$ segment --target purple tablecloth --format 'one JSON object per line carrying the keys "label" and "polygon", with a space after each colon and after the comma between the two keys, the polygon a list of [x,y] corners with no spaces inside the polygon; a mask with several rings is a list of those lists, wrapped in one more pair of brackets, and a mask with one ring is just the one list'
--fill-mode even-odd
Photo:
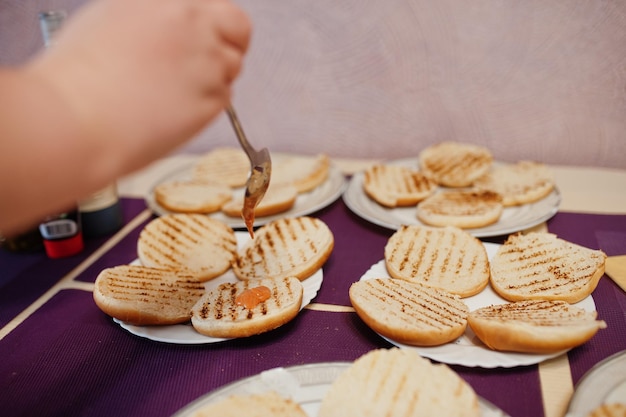
{"label": "purple tablecloth", "polygon": [[[229,382],[276,367],[328,361],[351,361],[372,349],[392,346],[364,325],[355,313],[303,310],[295,320],[272,332],[250,338],[203,345],[179,345],[156,342],[135,336],[122,329],[96,307],[89,291],[78,289],[63,289],[0,340],[0,416],[169,416],[194,399]],[[383,258],[383,248],[392,231],[369,224],[351,213],[339,199],[329,207],[315,214],[329,225],[335,236],[335,250],[324,268],[324,282],[314,302],[349,306],[348,289],[371,265]],[[5,325],[100,245],[100,241],[87,244],[89,249],[75,258],[53,261],[47,260],[43,254],[21,255],[0,252],[0,325]],[[514,417],[543,416],[537,365],[504,369],[488,369],[452,366],[478,393]],[[608,322],[608,328],[599,332],[590,342],[568,353],[575,383],[594,364],[615,352],[626,349],[626,295],[608,278],[604,276],[594,294],[599,317]],[[609,255],[626,254],[626,216],[595,215],[559,213],[549,223],[549,229],[564,238],[592,248],[601,248]],[[104,268],[128,262],[136,258],[136,240],[142,223],[74,279],[81,282],[93,282],[98,272]],[[124,199],[127,214],[137,214],[145,207],[142,200]]]}

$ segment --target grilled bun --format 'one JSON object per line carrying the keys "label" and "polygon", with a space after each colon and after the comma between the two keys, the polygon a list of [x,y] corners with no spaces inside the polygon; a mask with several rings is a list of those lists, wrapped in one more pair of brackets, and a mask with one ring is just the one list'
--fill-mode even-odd
{"label": "grilled bun", "polygon": [[221,222],[201,214],[169,214],[154,219],[146,225],[139,235],[137,246],[138,256],[144,266],[182,270],[193,276],[198,281],[207,281],[220,275],[228,270],[235,258],[236,250],[236,238],[233,229]]}
{"label": "grilled bun", "polygon": [[240,187],[245,185],[250,171],[250,163],[248,158],[243,149],[231,147],[218,147],[203,155],[194,165],[192,173],[193,180],[206,181],[221,183],[233,188]]}
{"label": "grilled bun", "polygon": [[417,206],[417,216],[419,220],[428,225],[435,226],[453,226],[465,229],[483,227],[497,222],[501,216],[503,211],[502,197],[498,194],[491,191],[484,190],[480,191],[474,190],[467,191],[452,191],[437,193],[427,198]]}
{"label": "grilled bun", "polygon": [[477,395],[469,385],[445,364],[433,364],[412,350],[392,348],[372,350],[359,358],[331,384],[321,403],[318,417],[361,417],[402,416],[407,417],[434,416],[479,417],[480,412]]}
{"label": "grilled bun", "polygon": [[588,413],[586,417],[626,417],[626,403],[606,403],[597,407]]}
{"label": "grilled bun", "polygon": [[326,224],[317,218],[304,216],[293,218],[284,218],[268,223],[257,230],[254,237],[238,254],[233,266],[233,271],[238,278],[244,280],[254,280],[264,278],[281,278],[294,276],[303,281],[324,265],[333,250],[334,244],[334,236]]}
{"label": "grilled bun", "polygon": [[[291,184],[271,184],[260,202],[254,209],[255,217],[261,217],[268,216],[284,212],[292,208],[296,201],[298,194],[297,188]],[[232,217],[241,217],[244,197],[243,193],[227,202],[220,208],[225,215]]]}
{"label": "grilled bun", "polygon": [[231,188],[224,184],[193,180],[187,181],[170,181],[158,184],[154,189],[155,200],[163,207],[170,211],[184,213],[201,213],[206,214],[219,211],[223,204],[232,199],[232,192]]}
{"label": "grilled bun", "polygon": [[274,391],[263,392],[265,393],[252,394],[232,395],[212,403],[208,404],[193,412],[190,417],[270,417],[306,417],[308,416],[300,406],[291,399],[282,397]]}
{"label": "grilled bun", "polygon": [[442,186],[453,187],[464,187],[472,185],[473,182],[487,173],[492,165],[493,157],[490,151],[484,147],[466,143],[447,141],[430,146],[421,151],[419,155],[419,160],[420,170],[426,175]]}
{"label": "grilled bun", "polygon": [[479,240],[461,229],[452,227],[437,228],[415,225],[403,225],[389,239],[384,250],[385,265],[391,277],[421,283],[444,290],[462,297],[467,297],[477,294],[485,288],[489,281],[489,262],[485,248]]}
{"label": "grilled bun", "polygon": [[606,327],[606,322],[596,320],[596,312],[589,312],[562,301],[542,301],[532,300],[484,307],[471,312],[468,318],[468,323],[478,338],[490,348],[494,350],[533,353],[551,353],[575,347],[584,343],[594,336],[599,329]]}
{"label": "grilled bun", "polygon": [[558,238],[555,234],[536,232],[534,233],[510,235],[491,260],[491,285],[498,294],[509,301],[532,300],[560,300],[572,303],[580,301],[592,293],[604,273],[606,256],[602,251],[589,249]]}
{"label": "grilled bun", "polygon": [[277,279],[269,278],[252,281],[239,281],[235,283],[223,283],[216,288],[207,292],[192,308],[191,322],[196,331],[207,336],[219,338],[235,338],[251,336],[272,330],[292,320],[298,313],[301,307],[303,292],[303,286],[299,279],[291,276]]}
{"label": "grilled bun", "polygon": [[530,161],[521,161],[515,164],[510,164],[494,166],[489,172],[474,182],[474,187],[481,190],[486,190],[494,192],[502,196],[502,202],[505,207],[520,205],[536,202],[551,193],[554,188],[554,181],[553,176],[548,168],[543,164]]}
{"label": "grilled bun", "polygon": [[378,278],[360,281],[352,284],[349,291],[349,295],[352,305],[361,319],[372,329],[383,336],[400,343],[419,346],[434,346],[444,344],[454,340],[463,334],[466,328],[469,309],[459,298],[445,291],[418,283],[395,279]]}
{"label": "grilled bun", "polygon": [[363,188],[366,194],[376,202],[386,207],[398,207],[413,206],[432,194],[438,185],[418,171],[399,165],[395,165],[375,164],[364,171]]}
{"label": "grilled bun", "polygon": [[297,188],[299,193],[304,193],[312,190],[323,183],[328,177],[330,166],[330,160],[327,155],[320,154],[313,156],[287,155],[276,155],[272,161],[272,181],[276,184],[283,183],[292,184]]}
{"label": "grilled bun", "polygon": [[96,305],[105,313],[124,322],[136,325],[167,325],[183,323],[189,321],[191,314],[191,308],[204,293],[205,289],[203,284],[195,281],[194,277],[183,272],[132,265],[123,265],[105,269],[96,278],[93,296]]}

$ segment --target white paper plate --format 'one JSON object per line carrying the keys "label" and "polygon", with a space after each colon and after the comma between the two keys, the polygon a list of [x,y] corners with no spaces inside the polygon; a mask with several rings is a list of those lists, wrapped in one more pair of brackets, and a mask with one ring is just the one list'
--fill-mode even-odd
{"label": "white paper plate", "polygon": [[[298,217],[307,215],[313,213],[326,207],[339,198],[347,186],[347,182],[345,177],[338,167],[331,163],[327,180],[314,189],[306,193],[302,193],[297,196],[294,206],[289,210],[275,215],[259,217],[255,217],[255,226],[261,226],[275,220],[286,217]],[[155,198],[154,189],[158,184],[168,181],[175,180],[183,180],[190,179],[192,174],[193,164],[180,170],[169,174],[158,181],[150,190],[145,200],[148,207],[157,215],[161,215],[173,213],[159,205]],[[207,215],[218,220],[219,220],[235,229],[245,229],[246,225],[240,217],[230,217],[220,212],[216,212]],[[244,188],[238,188],[233,191],[233,195],[243,195]]]}
{"label": "white paper plate", "polygon": [[[229,339],[208,337],[197,332],[190,323],[186,324],[155,326],[137,326],[114,319],[120,326],[134,335],[161,342],[180,344],[204,344],[221,342]],[[302,281],[303,289],[303,296],[301,309],[308,305],[315,296],[320,288],[323,281],[323,272],[320,267],[313,275]],[[210,290],[225,282],[236,282],[239,280],[231,269],[224,274],[216,278],[205,283],[205,289]],[[250,235],[246,232],[235,232],[239,249],[250,240]],[[139,260],[135,260],[132,264],[139,264]]]}
{"label": "white paper plate", "polygon": [[[201,408],[209,404],[226,398],[231,395],[240,395],[259,394],[273,390],[284,397],[294,399],[310,417],[316,417],[323,398],[333,381],[350,366],[351,362],[328,362],[281,368],[274,368],[253,376],[234,382],[201,397],[177,412],[173,417],[190,417]],[[507,417],[505,413],[493,404],[479,397],[479,404],[483,417]]]}
{"label": "white paper plate", "polygon": [[[551,218],[557,213],[561,200],[560,192],[555,188],[548,196],[534,203],[505,208],[498,222],[485,227],[470,229],[465,230],[476,237],[482,237],[501,236],[533,227]],[[363,183],[364,173],[360,172],[353,175],[343,196],[344,203],[358,216],[370,222],[380,226],[395,230],[404,225],[422,225],[423,223],[417,220],[417,207],[388,208],[381,206],[368,197],[363,190]],[[386,163],[410,167],[416,169],[418,165],[416,158],[391,161]]]}
{"label": "white paper plate", "polygon": [[603,404],[619,403],[626,404],[626,350],[615,354],[598,363],[589,370],[581,379],[576,386],[574,394],[570,402],[566,417],[585,417],[593,410]]}
{"label": "white paper plate", "polygon": [[[567,351],[562,351],[551,354],[532,354],[494,351],[486,347],[475,335],[468,325],[464,335],[453,342],[439,346],[429,347],[420,347],[402,344],[381,336],[398,347],[415,350],[422,356],[444,363],[472,367],[492,368],[501,367],[505,368],[536,364],[550,358],[558,356]],[[482,292],[474,296],[462,299],[468,306],[470,311],[493,304],[509,303],[493,291],[489,285]],[[362,276],[361,280],[376,278],[390,278],[383,259],[375,264]],[[592,297],[589,296],[574,305],[589,311],[595,311],[595,304]],[[484,243],[490,260],[501,245],[490,243]]]}

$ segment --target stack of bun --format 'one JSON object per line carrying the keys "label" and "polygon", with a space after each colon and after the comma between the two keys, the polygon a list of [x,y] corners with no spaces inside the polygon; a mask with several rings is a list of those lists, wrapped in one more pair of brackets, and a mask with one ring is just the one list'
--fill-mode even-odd
{"label": "stack of bun", "polygon": [[[154,200],[163,208],[174,213],[197,213],[208,214],[220,212],[229,217],[240,218],[243,205],[244,189],[250,170],[250,163],[244,151],[238,148],[220,147],[205,154],[192,166],[191,177],[187,179],[171,179],[158,184],[154,187]],[[264,217],[286,212],[293,207],[298,196],[311,191],[322,184],[328,178],[330,167],[330,160],[325,154],[311,156],[289,155],[272,155],[272,172],[269,189],[255,210],[255,218]]]}
{"label": "stack of bun", "polygon": [[[604,271],[605,254],[601,251],[585,248],[546,233],[513,234],[499,249],[491,261],[488,260],[484,246],[466,231],[452,227],[438,228],[415,226],[401,226],[389,239],[385,248],[385,265],[390,278],[383,277],[366,279],[353,284],[349,293],[351,302],[360,318],[370,327],[381,335],[399,343],[420,346],[432,346],[452,342],[463,334],[467,325],[489,349],[529,353],[552,353],[582,345],[607,325],[604,321],[596,319],[596,312],[590,312],[570,304],[580,301],[592,293]],[[499,294],[511,303],[487,306],[470,312],[463,299],[479,293],[489,284]]]}
{"label": "stack of bun", "polygon": [[530,161],[521,161],[511,164],[494,164],[490,150],[484,147],[462,142],[446,141],[429,146],[421,151],[415,161],[419,167],[415,168],[394,164],[377,164],[364,171],[363,182],[363,191],[372,200],[385,208],[406,207],[416,207],[416,217],[423,224],[437,227],[452,226],[468,229],[486,227],[499,221],[506,207],[533,203],[548,196],[554,190],[554,179],[547,167],[541,163]]}
{"label": "stack of bun", "polygon": [[[245,337],[270,331],[292,320],[302,308],[303,290],[302,282],[323,266],[333,250],[334,239],[330,229],[321,220],[309,217],[298,217],[270,222],[261,228],[254,239],[238,251],[235,232],[227,225],[203,214],[166,214],[149,222],[140,233],[137,244],[140,265],[124,265],[104,269],[97,277],[93,295],[96,305],[105,313],[119,320],[136,325],[168,325],[190,322],[198,333],[215,338]],[[236,274],[231,281],[217,286],[210,283],[232,268]]]}

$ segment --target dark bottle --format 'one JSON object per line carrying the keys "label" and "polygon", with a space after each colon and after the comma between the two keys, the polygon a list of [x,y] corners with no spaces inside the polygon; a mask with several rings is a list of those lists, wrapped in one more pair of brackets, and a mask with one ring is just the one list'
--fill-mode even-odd
{"label": "dark bottle", "polygon": [[117,186],[113,184],[97,192],[92,194],[79,202],[79,207],[84,237],[94,237],[106,235],[114,232],[120,229],[123,224],[123,216],[121,204],[117,192]]}

